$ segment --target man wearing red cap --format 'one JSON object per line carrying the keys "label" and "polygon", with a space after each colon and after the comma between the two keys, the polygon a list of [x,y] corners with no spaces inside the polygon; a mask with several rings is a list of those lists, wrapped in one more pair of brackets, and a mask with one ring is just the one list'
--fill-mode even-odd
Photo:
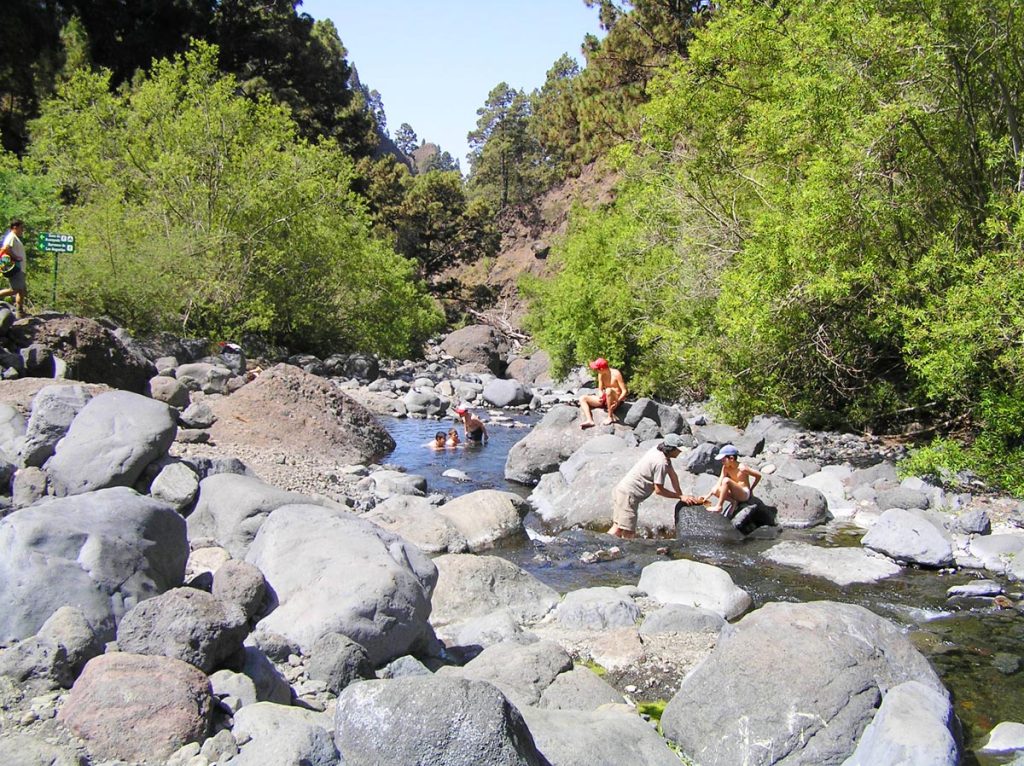
{"label": "man wearing red cap", "polygon": [[613,413],[625,398],[628,392],[623,376],[618,369],[610,367],[606,359],[599,358],[589,363],[589,367],[597,372],[597,393],[583,395],[580,400],[581,420],[580,427],[584,429],[596,426],[592,413],[592,408],[606,408],[608,415],[608,424],[619,422]]}

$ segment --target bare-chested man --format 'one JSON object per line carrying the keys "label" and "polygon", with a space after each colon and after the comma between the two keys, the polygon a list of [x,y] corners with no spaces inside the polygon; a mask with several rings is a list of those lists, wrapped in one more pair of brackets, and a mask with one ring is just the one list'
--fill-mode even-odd
{"label": "bare-chested man", "polygon": [[592,408],[606,408],[608,415],[608,423],[615,423],[619,420],[614,416],[615,411],[629,393],[621,373],[618,369],[610,367],[606,359],[599,358],[589,363],[589,367],[597,372],[597,392],[593,394],[586,394],[580,398],[581,422],[580,427],[584,429],[596,426],[592,413]]}

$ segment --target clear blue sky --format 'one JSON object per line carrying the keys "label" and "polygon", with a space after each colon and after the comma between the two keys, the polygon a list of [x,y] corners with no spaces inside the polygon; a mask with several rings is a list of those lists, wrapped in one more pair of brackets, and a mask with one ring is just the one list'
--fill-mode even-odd
{"label": "clear blue sky", "polygon": [[543,85],[547,71],[559,56],[565,52],[583,64],[580,46],[586,33],[600,34],[596,8],[587,8],[582,0],[304,0],[299,10],[317,19],[332,19],[363,84],[381,94],[391,136],[403,122],[409,123],[420,139],[437,143],[459,160],[464,172],[468,172],[466,133],[475,128],[478,108],[484,105],[489,91],[501,81],[528,92]]}

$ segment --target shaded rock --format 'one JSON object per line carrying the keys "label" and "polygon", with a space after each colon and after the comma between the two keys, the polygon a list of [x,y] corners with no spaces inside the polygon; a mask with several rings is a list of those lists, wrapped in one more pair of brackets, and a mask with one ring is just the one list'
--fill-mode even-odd
{"label": "shaded rock", "polygon": [[245,706],[236,713],[232,730],[237,740],[243,742],[239,754],[230,762],[232,766],[268,766],[272,764],[300,764],[304,766],[337,766],[341,762],[329,731],[331,724],[329,717],[296,707],[289,707],[268,702]]}
{"label": "shaded rock", "polygon": [[70,687],[74,679],[70,671],[65,651],[54,643],[32,636],[13,645],[0,654],[0,676],[5,676],[20,684],[30,682],[35,686],[45,689],[51,689],[61,686]]}
{"label": "shaded rock", "polygon": [[641,616],[640,610],[633,600],[611,587],[591,587],[568,592],[552,613],[553,619],[567,628],[597,631],[617,627],[633,627]]}
{"label": "shaded rock", "polygon": [[517,709],[492,684],[438,676],[400,678],[386,681],[368,681],[350,685],[339,696],[335,721],[335,741],[346,766],[376,766],[380,764],[431,764],[435,766],[469,766],[474,763],[494,766],[541,766],[547,762],[536,750],[530,732]]}
{"label": "shaded rock", "polygon": [[241,672],[253,682],[256,690],[256,697],[258,701],[265,701],[285,705],[291,704],[292,696],[291,688],[287,680],[270,660],[262,649],[254,646],[244,646],[244,659]]}
{"label": "shaded rock", "polygon": [[341,463],[364,463],[395,448],[394,442],[372,414],[329,382],[283,363],[272,368],[232,395],[209,403],[218,420],[210,429],[212,439],[220,445],[259,443],[277,447],[329,456]]}
{"label": "shaded rock", "polygon": [[719,448],[716,444],[708,442],[702,442],[689,452],[685,454],[677,461],[678,465],[677,470],[681,469],[691,474],[708,474],[719,475],[722,466],[715,458]]}
{"label": "shaded rock", "polygon": [[5,766],[88,766],[85,757],[71,748],[52,744],[27,732],[12,732],[0,737],[0,753],[4,754]]}
{"label": "shaded rock", "polygon": [[798,421],[776,415],[758,415],[751,419],[744,430],[744,437],[754,436],[764,438],[766,444],[783,442],[799,433],[803,430]]}
{"label": "shaded rock", "polygon": [[216,417],[208,405],[204,402],[192,402],[179,416],[179,420],[185,428],[204,429],[210,428],[216,420]]}
{"label": "shaded rock", "polygon": [[271,512],[285,505],[314,502],[305,496],[273,487],[255,477],[230,473],[220,473],[206,477],[200,483],[199,497],[194,511],[187,519],[189,539],[207,538],[216,541],[225,548],[236,558],[244,558],[259,529]]}
{"label": "shaded rock", "polygon": [[85,665],[90,659],[103,653],[104,646],[80,609],[73,606],[65,606],[56,610],[43,625],[37,634],[38,638],[62,649],[65,655],[69,676],[72,681],[78,676]]}
{"label": "shaded rock", "polygon": [[706,633],[719,634],[726,624],[725,619],[717,612],[710,609],[690,606],[683,604],[666,604],[665,606],[648,614],[640,625],[639,634],[643,636],[665,633]]}
{"label": "shaded rock", "polygon": [[228,394],[228,381],[235,375],[228,367],[218,364],[207,362],[195,362],[180,365],[175,370],[175,375],[178,381],[189,391],[199,391],[209,394]]}
{"label": "shaded rock", "polygon": [[909,681],[893,687],[885,695],[879,708],[863,733],[852,756],[843,762],[843,766],[876,766],[880,764],[913,764],[917,766],[955,766],[960,763],[959,728],[948,695],[916,681]]}
{"label": "shaded rock", "polygon": [[857,737],[873,717],[885,693],[902,683],[916,679],[940,694],[946,693],[934,671],[897,626],[859,606],[829,602],[815,602],[803,604],[769,603],[724,631],[711,655],[687,675],[660,720],[667,737],[678,744],[689,757],[704,764],[758,762],[809,764],[839,763],[852,753]]}
{"label": "shaded rock", "polygon": [[836,518],[851,518],[857,510],[853,501],[847,497],[843,472],[834,470],[835,466],[827,466],[817,473],[808,475],[796,481],[794,485],[818,490],[824,496],[829,514]]}
{"label": "shaded rock", "polygon": [[497,330],[487,325],[471,325],[450,333],[440,344],[440,349],[460,362],[481,364],[487,368],[495,375],[499,375],[503,372],[504,364],[503,358],[508,349],[507,341]]}
{"label": "shaded rock", "polygon": [[528,641],[535,640],[533,636],[525,633],[509,609],[501,608],[482,616],[449,626],[442,634],[445,638],[447,647],[459,647],[462,657],[471,658],[477,655],[483,648],[506,641]]}
{"label": "shaded rock", "polygon": [[12,505],[16,508],[22,508],[33,504],[46,495],[47,481],[47,476],[40,468],[28,467],[16,471],[11,484]]}
{"label": "shaded rock", "polygon": [[266,594],[266,582],[261,571],[248,562],[233,559],[227,561],[214,572],[213,577],[212,595],[221,601],[238,605],[248,620],[257,614]]}
{"label": "shaded rock", "polygon": [[153,365],[144,357],[127,346],[117,335],[94,320],[78,317],[61,316],[47,319],[32,317],[11,328],[10,334],[20,348],[37,343],[46,347],[66,364],[68,378],[88,383],[103,383],[115,388],[142,394],[155,371]]}
{"label": "shaded rock", "polygon": [[505,373],[508,378],[513,378],[526,385],[551,383],[550,366],[550,357],[545,351],[539,350],[530,356],[517,358],[510,361],[506,368]]}
{"label": "shaded rock", "polygon": [[987,535],[991,533],[991,522],[987,513],[981,509],[970,509],[955,517],[953,525],[955,530],[965,534]]}
{"label": "shaded rock", "polygon": [[143,655],[155,655],[175,658],[191,664],[206,673],[212,672],[221,662],[239,650],[248,631],[245,613],[237,604],[223,602],[208,593],[191,588],[176,588],[137,604],[124,615],[117,630],[118,647],[122,651]]}
{"label": "shaded rock", "polygon": [[506,479],[528,485],[536,484],[543,474],[558,470],[560,464],[593,435],[597,429],[583,430],[579,428],[579,408],[566,405],[559,405],[552,408],[530,432],[510,448],[506,461],[504,474]]}
{"label": "shaded rock", "polygon": [[897,560],[908,561],[931,567],[942,567],[953,563],[954,558],[951,544],[946,534],[920,513],[898,508],[893,508],[884,512],[862,539],[862,545],[885,554]]}
{"label": "shaded rock", "polygon": [[20,453],[27,428],[26,420],[20,411],[10,404],[0,402],[0,452],[12,457]]}
{"label": "shaded rock", "polygon": [[587,667],[577,666],[570,670],[560,673],[542,692],[538,707],[545,709],[572,710],[596,710],[604,704],[625,704],[625,699],[618,691]]}
{"label": "shaded rock", "polygon": [[404,656],[393,661],[377,672],[377,676],[382,679],[399,678],[411,676],[428,676],[432,675],[430,670],[414,657],[410,656]]}
{"label": "shaded rock", "polygon": [[752,603],[751,596],[733,583],[731,576],[725,570],[703,563],[685,560],[649,563],[642,571],[638,587],[652,597],[666,604],[673,603],[709,609],[728,619],[733,619],[749,609]]}
{"label": "shaded rock", "polygon": [[658,423],[659,412],[657,403],[650,398],[642,397],[627,407],[623,404],[624,413],[620,413],[623,425],[634,428],[644,419],[648,419]]}
{"label": "shaded rock", "polygon": [[327,633],[319,638],[313,645],[308,672],[310,678],[326,682],[328,690],[335,695],[350,684],[356,681],[374,678],[373,668],[363,647],[346,636],[336,633]]}
{"label": "shaded rock", "polygon": [[734,444],[743,437],[743,432],[736,428],[725,424],[712,423],[703,425],[694,425],[691,430],[695,438],[700,442],[709,442],[719,447],[729,444]]}
{"label": "shaded rock", "polygon": [[560,600],[558,593],[512,563],[494,556],[479,556],[468,554],[447,554],[434,559],[438,574],[437,583],[433,593],[431,621],[436,627],[488,614],[499,608],[506,608],[521,622],[535,621],[547,614]]}
{"label": "shaded rock", "polygon": [[466,540],[470,552],[477,552],[489,549],[504,541],[522,538],[525,534],[523,520],[529,510],[527,502],[513,493],[494,490],[480,490],[452,499],[437,510],[438,514],[449,520]]}
{"label": "shaded rock", "polygon": [[[298,644],[306,654],[321,636],[329,632],[342,633],[363,646],[375,665],[407,653],[432,635],[427,621],[431,608],[431,598],[438,572],[425,554],[397,536],[350,514],[310,505],[291,505],[277,509],[264,522],[246,558],[262,571],[277,602],[276,608],[258,624],[260,629],[281,634]],[[319,573],[310,579],[309,572]]]}
{"label": "shaded rock", "polygon": [[766,559],[782,565],[795,567],[805,574],[822,577],[842,586],[860,582],[873,583],[901,572],[902,568],[886,556],[870,551],[854,548],[826,548],[797,541],[785,541],[777,544],[762,554]]}
{"label": "shaded rock", "polygon": [[66,498],[47,500],[13,513],[0,521],[0,642],[33,636],[53,613],[66,604],[80,609],[103,642],[113,638],[115,626],[125,611],[140,601],[181,584],[188,552],[184,521],[171,507],[126,488],[113,488]]}
{"label": "shaded rock", "polygon": [[620,766],[627,764],[650,766],[679,766],[680,760],[669,748],[665,740],[635,713],[616,710],[581,711],[577,710],[545,710],[534,708],[524,708],[523,713],[538,748],[551,763],[560,766]]}
{"label": "shaded rock", "polygon": [[399,535],[429,554],[446,553],[460,553],[467,550],[467,543],[464,536],[452,521],[440,514],[435,506],[427,498],[407,496],[393,496],[381,502],[362,517],[383,528]]}
{"label": "shaded rock", "polygon": [[666,435],[670,433],[685,434],[690,434],[690,428],[683,415],[677,408],[662,404],[658,404],[657,409],[657,422],[659,423],[661,432]]}
{"label": "shaded rock", "polygon": [[201,742],[207,732],[212,705],[212,695],[207,677],[192,665],[166,657],[143,656],[120,652],[96,657],[89,662],[72,689],[59,717],[72,731],[87,742],[91,752],[99,757],[148,762],[154,759],[165,759],[187,742]]}
{"label": "shaded rock", "polygon": [[33,399],[31,416],[28,423],[24,442],[20,449],[22,461],[25,466],[40,467],[53,454],[57,444],[67,433],[71,423],[92,397],[84,387],[75,385],[44,387]]}

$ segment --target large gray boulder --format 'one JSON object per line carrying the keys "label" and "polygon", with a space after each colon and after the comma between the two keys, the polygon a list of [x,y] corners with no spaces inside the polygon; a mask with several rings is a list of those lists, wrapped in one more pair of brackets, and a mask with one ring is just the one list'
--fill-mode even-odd
{"label": "large gray boulder", "polygon": [[22,463],[26,466],[42,466],[53,454],[57,444],[66,434],[76,416],[86,405],[92,397],[85,387],[77,385],[55,385],[42,388],[33,399],[31,415],[27,426],[24,444],[21,449]]}
{"label": "large gray boulder", "polygon": [[924,512],[899,508],[891,508],[882,514],[861,540],[863,545],[900,561],[907,561],[930,567],[949,566],[954,560],[952,546],[948,533],[936,524]]}
{"label": "large gray boulder", "polygon": [[172,657],[189,663],[206,673],[212,672],[219,664],[242,648],[242,643],[248,632],[247,619],[243,610],[236,604],[223,602],[210,594],[193,588],[176,588],[137,604],[124,615],[118,627],[117,640],[119,650],[136,654]]}
{"label": "large gray boulder", "polygon": [[36,736],[27,732],[10,732],[12,733],[0,735],[0,753],[5,753],[5,766],[88,766],[85,756],[77,752],[71,746],[53,744],[43,739],[42,735]]}
{"label": "large gray boulder", "polygon": [[467,554],[447,554],[433,559],[439,575],[433,594],[432,624],[439,627],[489,614],[497,609],[506,608],[521,622],[537,621],[551,611],[560,600],[557,592],[514,564],[498,557]]}
{"label": "large gray boulder", "polygon": [[540,350],[528,357],[513,358],[509,363],[505,371],[506,376],[517,380],[527,385],[540,384],[549,384],[553,382],[550,373],[550,358],[546,351]]}
{"label": "large gray boulder", "polygon": [[309,710],[266,702],[243,706],[235,715],[232,730],[237,740],[244,742],[238,755],[230,761],[231,766],[267,766],[271,764],[313,766],[336,766],[341,762],[329,730],[333,728],[330,718]]}
{"label": "large gray boulder", "polygon": [[481,364],[497,375],[501,374],[505,365],[504,357],[508,350],[507,342],[501,334],[492,327],[485,325],[471,325],[452,332],[441,342],[440,349],[460,362]]}
{"label": "large gray boulder", "polygon": [[202,741],[207,734],[212,706],[212,694],[208,678],[193,666],[175,659],[116,652],[91,659],[76,682],[59,714],[61,721],[86,742],[92,755],[102,758],[119,759],[131,762],[162,763],[185,743]]}
{"label": "large gray boulder", "polygon": [[776,522],[780,527],[800,529],[811,527],[824,523],[829,517],[828,506],[825,496],[816,488],[804,486],[770,476],[765,476],[755,489],[754,494],[764,505],[774,509]]}
{"label": "large gray boulder", "polygon": [[437,676],[416,676],[383,681],[368,681],[349,685],[338,698],[335,722],[335,741],[346,766],[377,766],[384,763],[396,766],[415,766],[419,764],[438,766],[542,766],[548,763],[535,747],[533,739],[520,713],[493,685],[484,682]]}
{"label": "large gray boulder", "polygon": [[275,609],[259,623],[258,629],[286,636],[308,654],[318,639],[328,632],[342,633],[363,646],[374,665],[409,653],[432,635],[428,622],[431,608],[430,597],[437,579],[437,570],[424,553],[401,538],[351,514],[311,505],[294,505],[278,508],[265,520],[246,558],[262,571],[278,603]]}
{"label": "large gray boulder", "polygon": [[579,426],[579,408],[566,405],[559,405],[552,408],[528,434],[511,448],[506,459],[504,475],[506,479],[528,485],[536,484],[543,474],[558,470],[559,465],[600,429],[582,430]]}
{"label": "large gray boulder", "polygon": [[660,735],[646,722],[633,712],[618,710],[605,710],[591,711],[524,708],[523,713],[538,749],[553,765],[566,766],[679,766],[680,760]]}
{"label": "large gray boulder", "polygon": [[195,362],[179,365],[175,371],[176,379],[186,388],[191,391],[199,391],[209,394],[228,394],[228,382],[235,374],[225,366],[208,362]]}
{"label": "large gray boulder", "polygon": [[680,559],[675,561],[662,561],[649,564],[642,570],[638,587],[649,595],[665,604],[679,604],[708,609],[728,620],[736,618],[750,608],[752,600],[748,593],[735,585],[730,575],[723,569],[700,562]]}
{"label": "large gray boulder", "polygon": [[552,614],[552,618],[565,628],[595,631],[621,627],[634,627],[641,617],[640,609],[633,600],[616,589],[609,587],[591,587],[568,592]]}
{"label": "large gray boulder", "polygon": [[387,499],[377,505],[362,517],[385,529],[399,535],[429,554],[450,553],[461,553],[467,551],[467,542],[464,535],[451,520],[440,514],[437,509],[427,498],[421,497],[398,495]]}
{"label": "large gray boulder", "polygon": [[27,428],[26,420],[20,411],[9,403],[0,403],[0,452],[11,459],[20,454]]}
{"label": "large gray boulder", "polygon": [[203,538],[215,541],[230,552],[233,558],[244,558],[254,538],[267,517],[276,509],[285,505],[315,502],[300,494],[283,490],[267,484],[255,477],[236,474],[225,473],[210,475],[199,483],[199,496],[194,510],[187,520],[189,538],[193,540]]}
{"label": "large gray boulder", "polygon": [[824,601],[808,603],[769,603],[723,632],[713,652],[687,675],[662,716],[663,731],[692,759],[707,766],[743,763],[796,765],[841,764],[854,750],[855,743],[890,688],[914,679],[942,695],[946,692],[929,664],[897,626],[859,606]]}
{"label": "large gray boulder", "polygon": [[467,542],[470,552],[478,552],[490,549],[503,542],[525,538],[524,518],[529,511],[529,503],[513,493],[494,490],[478,490],[451,500],[438,509],[438,514],[450,521]]}
{"label": "large gray boulder", "polygon": [[592,670],[583,666],[575,666],[570,670],[560,673],[542,692],[538,707],[546,709],[593,711],[606,704],[626,704],[625,699],[616,689],[606,682]]}
{"label": "large gray boulder", "polygon": [[177,429],[174,411],[165,404],[128,391],[109,391],[101,394],[90,400],[73,420],[66,436],[57,443],[55,452],[45,465],[55,496],[73,495],[114,486],[132,486],[149,464],[165,455],[175,436]]}
{"label": "large gray boulder", "polygon": [[763,438],[766,444],[783,442],[804,430],[798,421],[777,415],[758,415],[751,419],[744,430],[744,438]]}
{"label": "large gray boulder", "polygon": [[949,696],[917,681],[908,681],[888,690],[871,722],[864,731],[853,754],[843,762],[843,766],[876,766],[880,764],[912,764],[916,766],[957,766],[960,762],[959,729]]}
{"label": "large gray boulder", "polygon": [[135,604],[181,584],[189,551],[184,521],[171,507],[126,488],[112,488],[66,498],[46,500],[0,519],[0,643],[33,636],[53,613],[67,604],[79,608],[102,641],[113,640],[116,622]]}

